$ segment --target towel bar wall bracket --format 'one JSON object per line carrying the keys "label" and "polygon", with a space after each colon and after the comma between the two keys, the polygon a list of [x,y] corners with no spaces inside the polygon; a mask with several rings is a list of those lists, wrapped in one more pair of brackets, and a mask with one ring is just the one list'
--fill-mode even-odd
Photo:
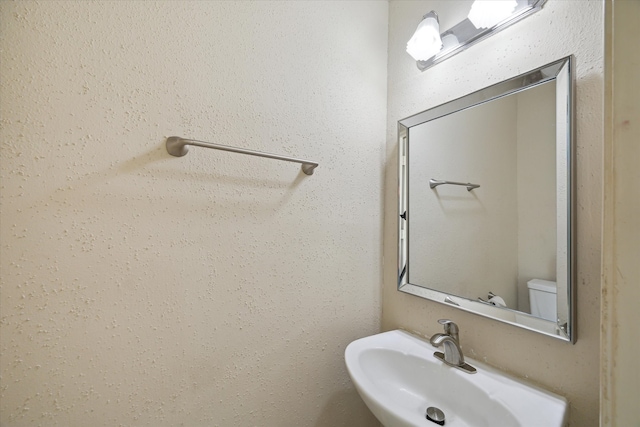
{"label": "towel bar wall bracket", "polygon": [[310,161],[286,156],[234,147],[225,145],[206,142],[202,141],[187,139],[175,136],[167,137],[166,144],[166,148],[168,153],[173,156],[180,157],[185,156],[188,152],[188,145],[196,146],[243,154],[279,160],[298,163],[301,163],[301,170],[307,175],[312,175],[315,168],[320,164]]}

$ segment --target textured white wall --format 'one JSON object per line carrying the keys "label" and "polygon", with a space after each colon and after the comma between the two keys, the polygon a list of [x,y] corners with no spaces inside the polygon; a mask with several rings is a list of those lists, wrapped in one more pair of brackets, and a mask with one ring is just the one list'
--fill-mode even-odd
{"label": "textured white wall", "polygon": [[600,427],[638,426],[640,422],[640,406],[637,399],[640,394],[640,370],[636,369],[640,351],[640,313],[637,308],[640,297],[640,202],[638,190],[640,155],[640,88],[637,84],[637,77],[640,73],[640,52],[636,43],[640,38],[640,2],[607,0],[605,7],[605,115],[604,178],[602,322]]}
{"label": "textured white wall", "polygon": [[[350,340],[377,332],[380,327],[381,224],[386,92],[387,2],[0,2],[1,94],[1,372],[0,424],[4,426],[296,426],[367,426],[376,424],[351,386],[343,361],[343,350]],[[297,165],[194,147],[184,158],[173,158],[164,151],[164,136],[178,135],[320,161],[314,176],[304,176]]]}
{"label": "textured white wall", "polygon": [[[403,328],[427,335],[433,334],[441,329],[436,320],[445,317],[455,320],[461,326],[461,340],[467,354],[535,382],[568,398],[570,402],[572,426],[586,427],[598,425],[598,396],[600,269],[602,158],[603,46],[603,17],[601,1],[567,1],[549,0],[543,10],[460,54],[422,73],[415,67],[415,63],[404,51],[406,43],[422,15],[431,9],[452,8],[452,0],[434,1],[391,1],[389,15],[388,120],[385,213],[385,266],[383,296],[383,329]],[[577,260],[578,342],[573,345],[508,325],[483,318],[397,291],[396,232],[397,157],[396,122],[400,119],[558,59],[571,54],[576,55],[577,87],[576,109],[577,141],[577,213]],[[460,7],[470,7],[469,1],[458,3]]]}

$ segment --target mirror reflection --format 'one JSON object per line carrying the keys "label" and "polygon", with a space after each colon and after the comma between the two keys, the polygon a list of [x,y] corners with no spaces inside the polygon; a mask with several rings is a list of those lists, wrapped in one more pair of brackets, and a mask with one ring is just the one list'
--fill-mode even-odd
{"label": "mirror reflection", "polygon": [[570,80],[566,75],[570,58],[558,62],[401,121],[399,131],[402,152],[401,171],[399,289],[411,293],[570,340],[571,294],[570,209],[568,153],[570,146]]}
{"label": "mirror reflection", "polygon": [[[556,271],[555,128],[555,82],[548,82],[538,86],[416,126],[410,130],[409,150],[409,209],[411,245],[409,255],[410,281],[463,297],[487,300],[494,304],[514,309],[555,321],[555,309],[531,311],[527,282],[535,280],[553,290],[555,304]],[[464,186],[443,184],[430,189],[430,181],[435,179],[477,184],[481,186],[470,191]],[[442,245],[432,245],[432,241],[447,242]]]}

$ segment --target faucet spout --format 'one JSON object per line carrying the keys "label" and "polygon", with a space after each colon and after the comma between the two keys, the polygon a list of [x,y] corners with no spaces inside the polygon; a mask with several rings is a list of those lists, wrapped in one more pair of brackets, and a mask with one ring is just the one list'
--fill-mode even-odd
{"label": "faucet spout", "polygon": [[464,357],[461,349],[458,342],[452,336],[440,333],[438,333],[431,337],[430,341],[433,346],[437,347],[444,346],[444,361],[448,364],[454,366],[461,366],[465,364]]}
{"label": "faucet spout", "polygon": [[444,340],[449,335],[441,333],[436,333],[430,338],[430,342],[433,346],[438,347],[441,345]]}
{"label": "faucet spout", "polygon": [[443,346],[444,352],[435,352],[434,356],[442,361],[446,364],[460,369],[469,373],[475,373],[477,370],[465,362],[463,354],[459,342],[458,334],[459,330],[456,324],[449,320],[443,319],[438,322],[444,325],[445,333],[435,333],[430,339],[430,343],[435,347]]}

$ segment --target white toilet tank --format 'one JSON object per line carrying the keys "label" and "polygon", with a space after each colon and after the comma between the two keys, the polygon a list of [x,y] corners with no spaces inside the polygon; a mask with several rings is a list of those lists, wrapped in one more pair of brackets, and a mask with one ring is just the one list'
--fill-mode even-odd
{"label": "white toilet tank", "polygon": [[554,322],[557,322],[557,300],[556,296],[557,292],[557,287],[556,282],[539,279],[532,279],[527,282],[529,293],[530,306],[532,315]]}

